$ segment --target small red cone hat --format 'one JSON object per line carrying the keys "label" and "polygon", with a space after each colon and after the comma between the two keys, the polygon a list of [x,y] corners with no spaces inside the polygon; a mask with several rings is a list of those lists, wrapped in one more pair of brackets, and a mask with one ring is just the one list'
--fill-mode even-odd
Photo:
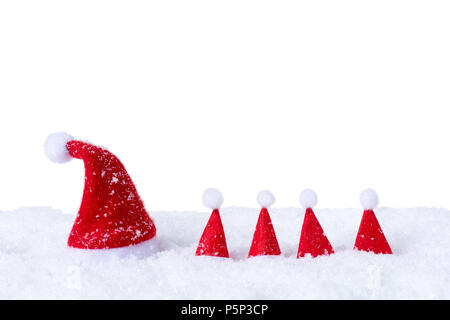
{"label": "small red cone hat", "polygon": [[281,251],[277,239],[270,216],[268,210],[268,209],[275,201],[273,194],[269,191],[261,191],[257,197],[257,201],[262,207],[257,223],[248,257],[260,256],[267,255],[280,255]]}
{"label": "small red cone hat", "polygon": [[196,252],[196,256],[211,256],[228,258],[229,257],[224,230],[220,216],[219,209],[223,202],[223,195],[218,189],[209,188],[203,194],[203,202],[205,206],[213,210],[208,222],[200,239]]}
{"label": "small red cone hat", "polygon": [[392,254],[392,251],[387,241],[373,210],[377,207],[379,200],[377,193],[373,189],[368,189],[361,192],[360,199],[361,203],[365,209],[363,215],[356,239],[354,249],[363,251],[372,252],[376,254]]}
{"label": "small red cone hat", "polygon": [[306,208],[300,239],[297,258],[303,257],[308,254],[309,254],[313,257],[324,255],[334,254],[334,251],[320,224],[315,215],[312,208],[317,204],[317,196],[315,192],[309,189],[305,189],[300,196],[300,201],[303,207]]}
{"label": "small red cone hat", "polygon": [[117,157],[107,150],[85,142],[74,140],[72,136],[65,133],[57,133],[49,136],[45,144],[45,152],[49,159],[58,163],[68,162],[73,158],[83,159],[85,168],[85,182],[83,196],[80,208],[68,240],[68,246],[81,249],[107,249],[120,248],[135,245],[154,238],[156,234],[156,227],[146,211],[134,185],[123,165]]}

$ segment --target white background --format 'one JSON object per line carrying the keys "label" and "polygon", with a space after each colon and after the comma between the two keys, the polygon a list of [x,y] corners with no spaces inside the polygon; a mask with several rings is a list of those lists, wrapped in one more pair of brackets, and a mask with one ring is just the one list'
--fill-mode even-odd
{"label": "white background", "polygon": [[0,211],[24,206],[50,206],[76,213],[82,195],[84,172],[80,159],[61,165],[51,163],[42,152],[47,134],[57,131],[66,131],[78,138],[106,146],[123,161],[149,210],[202,210],[201,195],[204,188],[214,186],[223,190],[226,206],[257,206],[255,199],[257,191],[268,188],[274,192],[279,207],[298,206],[298,194],[306,186],[317,190],[321,207],[359,207],[358,192],[367,187],[378,189],[382,205],[395,207],[440,206],[450,208],[450,146],[449,142],[450,72],[450,1],[168,1],[0,1]]}

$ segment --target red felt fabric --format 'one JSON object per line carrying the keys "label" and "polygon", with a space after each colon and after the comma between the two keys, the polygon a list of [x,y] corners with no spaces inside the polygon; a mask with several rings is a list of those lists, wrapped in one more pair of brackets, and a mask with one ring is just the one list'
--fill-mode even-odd
{"label": "red felt fabric", "polygon": [[258,256],[265,255],[280,255],[281,251],[277,239],[270,216],[268,211],[266,208],[262,208],[257,223],[248,257]]}
{"label": "red felt fabric", "polygon": [[85,169],[85,183],[82,202],[77,216],[68,240],[68,245],[75,248],[90,249],[102,249],[115,248],[134,245],[153,238],[156,234],[156,227],[146,211],[134,185],[123,165],[117,157],[108,151],[96,146],[80,141],[70,141],[67,145],[67,149],[72,157],[84,160]]}
{"label": "red felt fabric", "polygon": [[387,241],[373,210],[365,210],[363,215],[356,239],[354,249],[359,250],[370,252],[374,252],[376,254],[392,254],[392,251]]}
{"label": "red felt fabric", "polygon": [[312,209],[308,208],[305,213],[304,220],[302,228],[301,233],[297,258],[303,257],[307,254],[310,254],[313,258],[321,255],[326,255],[333,254],[334,251],[328,239],[325,235],[323,230]]}
{"label": "red felt fabric", "polygon": [[198,247],[196,251],[196,256],[203,256],[201,255],[210,256],[223,257],[227,258],[229,257],[224,230],[218,209],[214,209],[212,213],[199,242]]}

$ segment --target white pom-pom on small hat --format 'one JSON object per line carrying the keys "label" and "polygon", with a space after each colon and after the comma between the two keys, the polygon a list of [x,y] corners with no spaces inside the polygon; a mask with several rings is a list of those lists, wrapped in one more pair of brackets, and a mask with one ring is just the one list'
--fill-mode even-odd
{"label": "white pom-pom on small hat", "polygon": [[377,193],[372,189],[365,189],[360,195],[360,201],[364,209],[372,210],[376,208],[378,206],[379,200]]}
{"label": "white pom-pom on small hat", "polygon": [[267,190],[263,190],[258,193],[257,198],[258,203],[260,204],[262,208],[268,208],[275,203],[275,198],[273,194],[269,191]]}
{"label": "white pom-pom on small hat", "polygon": [[213,188],[209,188],[204,191],[203,196],[203,204],[207,207],[214,210],[215,209],[219,209],[223,203],[224,199],[222,193],[217,189]]}
{"label": "white pom-pom on small hat", "polygon": [[316,192],[310,189],[304,189],[300,195],[300,201],[301,205],[305,208],[312,208],[316,206],[318,202],[318,198]]}
{"label": "white pom-pom on small hat", "polygon": [[75,139],[72,136],[64,132],[60,132],[58,133],[53,133],[48,136],[44,146],[44,150],[47,157],[52,161],[58,163],[64,163],[73,160],[67,148],[67,143]]}

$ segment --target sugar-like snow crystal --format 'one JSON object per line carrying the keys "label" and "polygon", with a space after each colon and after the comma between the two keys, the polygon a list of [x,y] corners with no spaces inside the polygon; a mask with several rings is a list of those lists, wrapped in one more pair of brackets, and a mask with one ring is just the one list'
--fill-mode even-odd
{"label": "sugar-like snow crystal", "polygon": [[67,246],[67,238],[75,217],[50,208],[24,208],[9,212],[0,212],[0,299],[214,299],[450,299],[450,252],[447,247],[450,240],[450,211],[443,209],[400,209],[378,208],[376,214],[395,255],[379,255],[352,250],[362,215],[362,209],[323,209],[314,211],[335,250],[335,255],[296,259],[304,210],[299,208],[271,209],[271,217],[282,252],[281,256],[247,258],[260,208],[222,208],[221,213],[231,259],[194,256],[199,240],[211,212],[151,212],[158,230],[160,252],[144,259],[131,257],[119,259],[115,257],[104,263],[86,263]]}

